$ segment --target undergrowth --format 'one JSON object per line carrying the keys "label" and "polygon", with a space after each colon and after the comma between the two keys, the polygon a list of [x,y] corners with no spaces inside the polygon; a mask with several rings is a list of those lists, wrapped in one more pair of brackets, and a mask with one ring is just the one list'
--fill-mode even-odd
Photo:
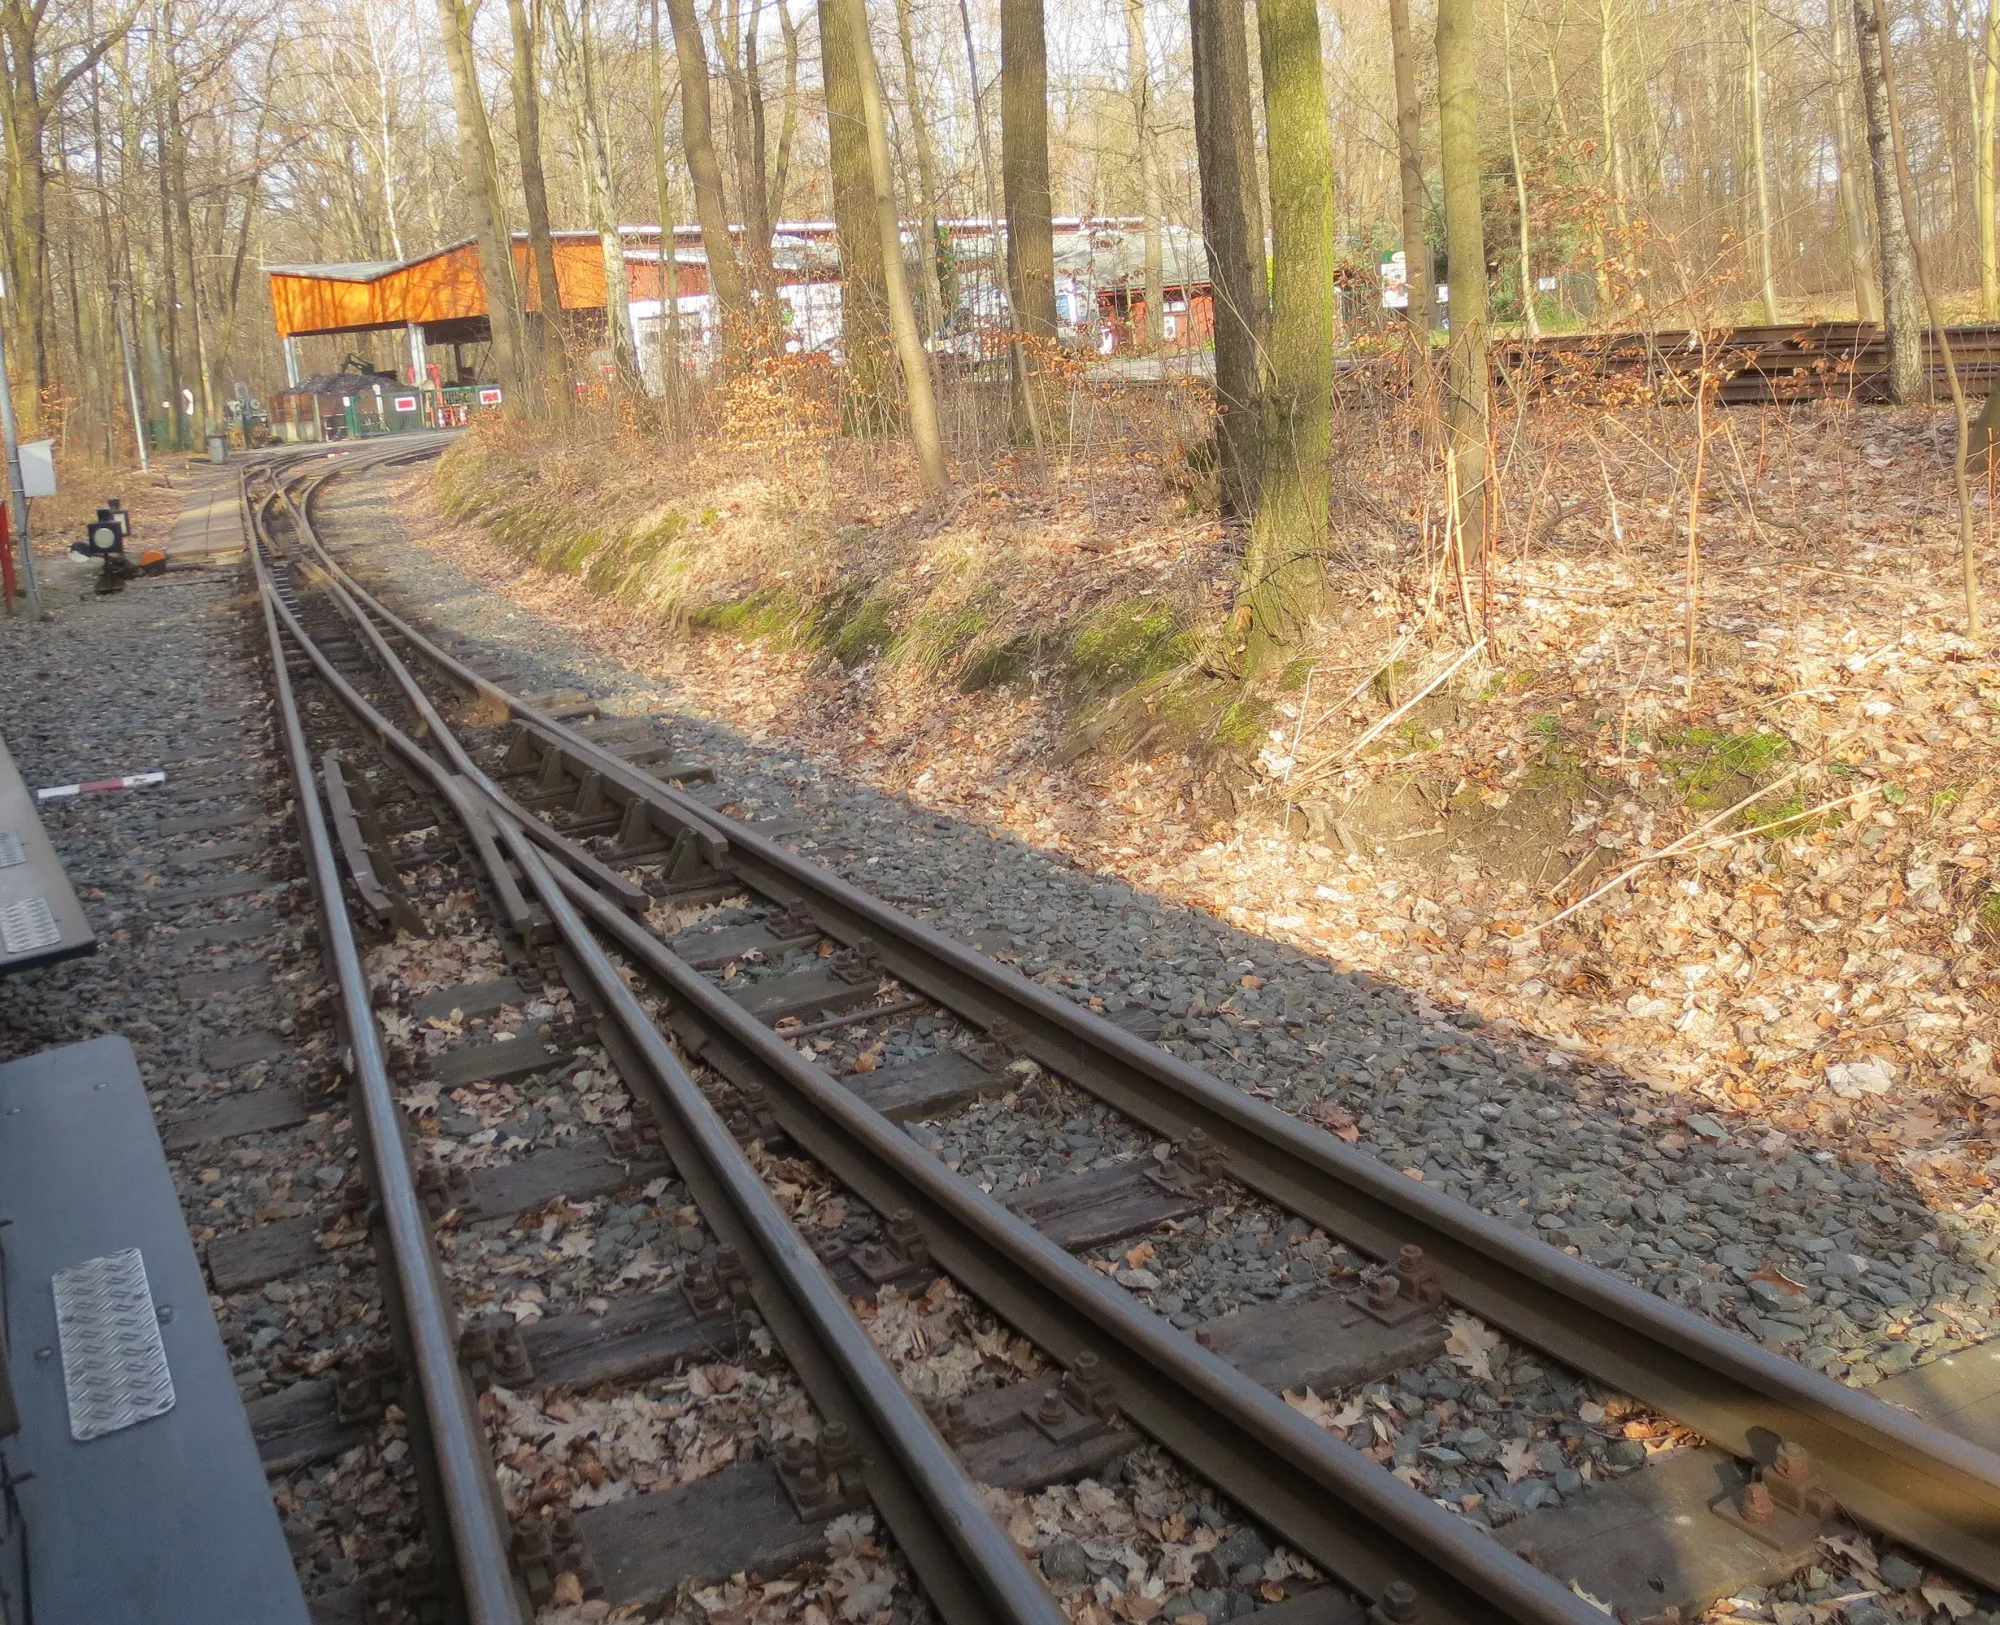
{"label": "undergrowth", "polygon": [[[526,562],[651,614],[676,635],[732,638],[821,655],[845,670],[939,685],[966,695],[1010,691],[1051,701],[1060,711],[1072,756],[1093,750],[1133,759],[1181,752],[1205,760],[1250,753],[1270,723],[1269,705],[1202,660],[1216,605],[1202,593],[1175,586],[1120,592],[1114,570],[1077,568],[1069,582],[1050,581],[1007,525],[932,529],[855,522],[826,492],[762,466],[737,466],[676,488],[669,467],[624,468],[580,445],[565,455],[496,435],[457,446],[440,462],[436,495],[448,516],[480,525]],[[1304,682],[1305,663],[1285,687]]]}

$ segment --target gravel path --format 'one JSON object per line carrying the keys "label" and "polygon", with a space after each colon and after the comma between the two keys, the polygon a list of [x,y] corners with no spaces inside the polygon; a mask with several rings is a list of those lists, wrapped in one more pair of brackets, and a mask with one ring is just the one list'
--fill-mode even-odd
{"label": "gravel path", "polygon": [[[0,698],[0,730],[29,786],[164,768],[164,788],[48,803],[43,820],[101,942],[94,956],[0,981],[0,1058],[115,1031],[132,1042],[158,1119],[265,1093],[298,1092],[312,1110],[300,1126],[190,1145],[168,1157],[196,1248],[246,1228],[325,1212],[356,1179],[352,1133],[338,1085],[332,1011],[291,822],[288,780],[274,752],[261,629],[242,572],[226,566],[134,582],[120,595],[99,599],[72,567],[44,560],[44,596],[54,621],[0,620],[0,658],[11,678]],[[371,1254],[352,1245],[327,1251],[323,1263],[252,1291],[210,1295],[227,1353],[246,1401],[362,1361],[388,1337]],[[401,1422],[390,1417],[369,1441],[336,1460],[273,1481],[273,1492],[308,1595],[337,1590],[413,1555],[422,1536]],[[255,1059],[234,1058],[218,1045],[266,1036]]]}

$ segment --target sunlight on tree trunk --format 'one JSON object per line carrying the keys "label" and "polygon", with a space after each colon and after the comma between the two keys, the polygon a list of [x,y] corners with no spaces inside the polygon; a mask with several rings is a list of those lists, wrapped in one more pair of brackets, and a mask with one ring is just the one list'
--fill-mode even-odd
{"label": "sunlight on tree trunk", "polygon": [[525,0],[506,0],[514,51],[510,78],[517,150],[530,249],[530,271],[539,309],[531,316],[524,311],[527,338],[533,343],[536,378],[529,384],[527,408],[532,412],[567,403],[564,345],[541,142],[536,38]]}
{"label": "sunlight on tree trunk", "polygon": [[1856,301],[1857,319],[1868,323],[1881,321],[1880,294],[1870,253],[1866,205],[1856,179],[1857,167],[1848,94],[1847,70],[1843,58],[1842,8],[1846,0],[1828,0],[1829,59],[1833,93],[1833,133],[1839,171],[1837,196],[1848,249],[1849,272]]}
{"label": "sunlight on tree trunk", "polygon": [[492,336],[492,353],[496,372],[506,385],[518,387],[523,376],[519,299],[512,262],[511,241],[499,205],[498,167],[479,85],[471,35],[473,10],[462,0],[437,0],[441,35],[453,86],[462,158],[478,244]]}
{"label": "sunlight on tree trunk", "polygon": [[1768,170],[1765,147],[1763,77],[1760,44],[1759,11],[1762,0],[1745,0],[1747,43],[1745,90],[1755,211],[1754,239],[1763,321],[1774,325],[1779,320],[1772,253],[1772,228]]}
{"label": "sunlight on tree trunk", "polygon": [[904,74],[905,98],[918,173],[921,214],[920,262],[922,273],[920,307],[926,336],[935,334],[947,313],[939,260],[939,206],[933,140],[916,57],[910,19],[910,0],[895,0],[899,50]]}
{"label": "sunlight on tree trunk", "polygon": [[1147,350],[1157,350],[1164,340],[1163,275],[1160,211],[1152,132],[1152,95],[1145,22],[1145,0],[1124,0],[1127,41],[1127,88],[1133,115],[1135,168],[1138,179],[1143,238],[1143,264],[1145,311],[1144,343]]}
{"label": "sunlight on tree trunk", "polygon": [[1407,322],[1419,355],[1428,355],[1431,332],[1436,322],[1434,275],[1426,224],[1428,198],[1422,168],[1419,100],[1416,85],[1416,68],[1409,16],[1409,0],[1389,0],[1396,118],[1402,238],[1408,286]]}
{"label": "sunlight on tree trunk", "polygon": [[890,314],[886,304],[884,275],[859,64],[855,58],[853,33],[840,9],[841,0],[820,0],[822,75],[826,91],[834,214],[842,264],[842,345],[845,352],[844,422],[851,433],[881,435],[893,430],[898,417],[892,375]]}
{"label": "sunlight on tree trunk", "polygon": [[691,0],[666,0],[678,66],[682,99],[682,137],[708,269],[709,290],[721,322],[724,353],[742,342],[749,316],[745,286],[732,237],[713,137],[713,116],[706,49]]}
{"label": "sunlight on tree trunk", "polygon": [[1260,429],[1261,467],[1259,498],[1238,580],[1236,616],[1247,674],[1267,669],[1300,643],[1325,599],[1324,560],[1329,528],[1332,384],[1336,313],[1332,165],[1319,20],[1314,0],[1259,0],[1258,17],[1271,206],[1271,310],[1268,372]]}
{"label": "sunlight on tree trunk", "polygon": [[1258,479],[1261,351],[1268,317],[1268,295],[1261,200],[1251,122],[1247,40],[1242,0],[1190,0],[1194,118],[1204,237],[1210,269],[1214,317],[1215,383],[1221,507],[1230,518],[1249,519],[1255,511]]}
{"label": "sunlight on tree trunk", "polygon": [[1520,146],[1512,64],[1512,0],[1500,0],[1502,31],[1503,90],[1506,103],[1509,147],[1517,214],[1517,268],[1523,335],[1527,342],[1533,343],[1539,335],[1530,239],[1529,199]]}
{"label": "sunlight on tree trunk", "polygon": [[1922,328],[1910,233],[1898,184],[1884,73],[1882,33],[1872,0],[1854,0],[1856,41],[1877,220],[1881,265],[1881,288],[1888,355],[1888,391],[1896,404],[1911,404],[1923,394]]}
{"label": "sunlight on tree trunk", "polygon": [[909,426],[917,453],[922,486],[927,496],[935,498],[949,489],[949,475],[943,452],[928,358],[919,333],[907,283],[880,78],[863,0],[837,0],[845,14],[861,100],[887,308],[903,379]]}
{"label": "sunlight on tree trunk", "polygon": [[1482,219],[1478,133],[1478,66],[1474,22],[1475,0],[1439,0],[1437,27],[1441,155],[1446,223],[1450,337],[1446,411],[1447,445],[1455,491],[1453,522],[1461,571],[1468,576],[1477,565],[1483,550],[1488,388],[1486,262]]}
{"label": "sunlight on tree trunk", "polygon": [[1047,423],[1050,400],[1037,347],[1054,343],[1057,329],[1053,233],[1048,138],[1048,86],[1043,0],[1000,0],[1001,48],[1001,180],[1006,221],[1007,280],[1015,324],[1027,343],[1015,352],[1015,435],[1024,442],[1038,439],[1037,424]]}
{"label": "sunlight on tree trunk", "polygon": [[664,424],[670,434],[679,435],[682,403],[681,338],[678,303],[679,276],[675,240],[675,212],[670,188],[662,46],[660,27],[660,0],[649,0],[649,121],[660,231],[659,288],[662,316],[656,330]]}

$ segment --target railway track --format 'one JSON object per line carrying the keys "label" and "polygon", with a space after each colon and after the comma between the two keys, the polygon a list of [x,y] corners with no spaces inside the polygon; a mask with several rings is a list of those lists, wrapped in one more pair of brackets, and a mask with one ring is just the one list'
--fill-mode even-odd
{"label": "railway track", "polygon": [[[1213,1598],[1255,1591],[1297,1619],[1584,1620],[1601,1617],[1571,1582],[1640,1620],[1798,1565],[1845,1513],[1989,1587],[2000,1586],[2000,1460],[1979,1444],[1817,1374],[1436,1193],[1201,1071],[800,858],[775,830],[729,815],[711,765],[679,761],[655,725],[599,717],[587,696],[513,694],[366,593],[314,534],[311,498],[329,474],[408,454],[387,450],[270,469],[255,497],[256,570],[306,857],[341,998],[373,1201],[366,1214],[400,1310],[401,1396],[413,1417],[442,1596],[477,1621],[525,1618],[564,1574],[618,1602],[781,1561],[837,1512],[872,1505],[937,1613],[950,1622],[1053,1620],[1054,1604],[985,1508],[979,1485],[1024,1489],[1109,1466],[1146,1435],[1336,1583],[1292,1595],[1223,1569]],[[1280,1396],[1404,1380],[1436,1358],[1454,1308],[1687,1425],[1711,1445],[1506,1523],[1498,1540],[1348,1446]],[[479,1388],[628,1386],[741,1336],[760,1323],[818,1417],[703,1491],[742,1500],[727,1529],[704,1528],[676,1491],[509,1521]],[[635,1179],[687,1203],[667,1286],[528,1324],[461,1311],[504,1292],[465,1265],[467,1227],[630,1188]],[[1335,1261],[1293,1297],[1185,1329],[1145,1306],[1146,1274],[1123,1244],[1236,1211],[1270,1215],[1224,1240],[1331,1237]],[[942,1272],[1040,1351],[1035,1375],[921,1407],[869,1339],[852,1306],[883,1286],[919,1291]],[[467,1089],[520,1077],[558,1098],[581,1057],[623,1080],[631,1123],[594,1151],[524,1132],[516,1159],[468,1169],[410,1130],[407,1102],[429,1079]],[[1088,1102],[1097,1135],[1140,1154],[996,1196],[900,1124],[976,1124],[995,1101],[1027,1101],[1057,1122]],[[509,975],[438,988],[384,1011],[362,945],[434,918],[470,875],[481,897],[481,963],[506,963]],[[802,1238],[759,1169],[775,1146],[856,1212],[839,1234]],[[383,1037],[423,1014],[453,1045],[430,1057]],[[521,1022],[533,1010],[572,1012],[567,1034]]]}

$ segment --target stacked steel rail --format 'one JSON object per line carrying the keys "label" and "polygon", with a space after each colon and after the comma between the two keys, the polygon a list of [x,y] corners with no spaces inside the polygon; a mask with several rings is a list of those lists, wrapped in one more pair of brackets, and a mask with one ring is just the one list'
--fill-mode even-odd
{"label": "stacked steel rail", "polygon": [[[646,1056],[685,1132],[670,1148],[696,1187],[703,1153],[727,1163],[732,1145],[686,1132],[705,1107],[605,956],[601,938],[666,994],[675,1033],[727,1076],[755,1079],[793,1140],[882,1212],[910,1209],[938,1263],[1057,1360],[1074,1368],[1088,1352],[1128,1415],[1209,1480],[1354,1589],[1379,1600],[1412,1585],[1430,1620],[1598,1618],[1570,1593],[1326,1433],[1040,1236],[1011,1212],[944,1167],[679,960],[633,913],[616,876],[510,800],[458,745],[404,657],[448,691],[501,710],[548,761],[718,880],[807,913],[830,937],[877,954],[885,971],[1181,1146],[1203,1164],[1381,1258],[1421,1245],[1448,1297],[1573,1368],[1658,1407],[1737,1455],[1771,1463],[1781,1442],[1804,1447],[1852,1514],[1988,1585],[2000,1585],[2000,1458],[1789,1361],[1424,1187],[1215,1079],[915,920],[613,754],[523,698],[500,689],[368,595],[317,543],[307,495],[291,512],[301,559],[418,706],[443,763],[376,714],[355,713],[398,756],[434,779],[466,818],[491,827],[637,1052]],[[929,1551],[946,1534],[965,1543],[956,1561],[982,1550],[969,1528],[927,1529],[890,1490],[876,1501],[952,1625],[1012,1609],[1025,1575],[995,1552],[991,1589],[970,1598]],[[773,1327],[812,1388],[811,1336],[774,1310]],[[259,562],[274,625],[314,658]],[[761,1255],[772,1270],[787,1249],[775,1233]],[[884,1414],[914,1409],[881,1392]]]}
{"label": "stacked steel rail", "polygon": [[[1546,396],[1588,405],[1692,401],[1699,380],[1706,378],[1711,400],[1726,405],[1753,405],[1835,398],[1876,403],[1887,399],[1888,344],[1879,324],[1833,322],[1721,328],[1557,335],[1495,344],[1491,353],[1496,387],[1523,396]],[[1944,335],[1964,387],[1976,397],[2000,380],[2000,325],[1947,327]],[[1937,395],[1945,392],[1944,351],[1933,330],[1923,334],[1923,368]]]}

